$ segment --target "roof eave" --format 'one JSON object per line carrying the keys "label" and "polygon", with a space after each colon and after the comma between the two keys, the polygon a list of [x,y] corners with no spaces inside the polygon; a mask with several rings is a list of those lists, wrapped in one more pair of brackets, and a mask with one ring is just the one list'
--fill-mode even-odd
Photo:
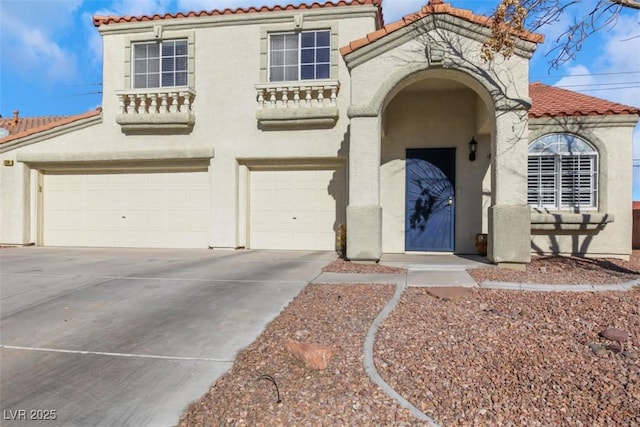
{"label": "roof eave", "polygon": [[87,127],[102,122],[102,110],[101,109],[80,115],[67,117],[69,118],[55,122],[43,127],[36,128],[10,136],[0,141],[0,153],[10,151],[16,148],[35,143],[66,133]]}
{"label": "roof eave", "polygon": [[377,9],[378,17],[377,21],[379,25],[383,25],[382,6],[382,0],[338,0],[334,2],[333,1],[293,4],[244,8],[240,7],[234,9],[228,8],[220,10],[219,9],[185,12],[135,16],[110,16],[96,15],[92,17],[93,25],[98,28],[115,24],[121,24],[146,23],[156,21],[165,21],[174,19],[199,18],[229,16],[240,16],[255,15],[278,12],[299,12],[346,7],[361,6],[373,6]]}

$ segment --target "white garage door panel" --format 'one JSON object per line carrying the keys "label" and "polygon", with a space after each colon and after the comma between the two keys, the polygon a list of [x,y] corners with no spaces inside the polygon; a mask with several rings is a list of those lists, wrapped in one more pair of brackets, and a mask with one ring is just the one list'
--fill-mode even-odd
{"label": "white garage door panel", "polygon": [[336,170],[281,170],[251,171],[250,184],[251,188],[250,199],[250,247],[257,249],[279,249],[334,250],[336,245],[336,226],[343,221],[341,213],[343,208],[344,169]]}
{"label": "white garage door panel", "polygon": [[45,174],[43,185],[43,244],[51,246],[158,247],[163,248],[207,248],[209,189],[207,171],[185,171],[162,173],[102,173],[80,174]]}

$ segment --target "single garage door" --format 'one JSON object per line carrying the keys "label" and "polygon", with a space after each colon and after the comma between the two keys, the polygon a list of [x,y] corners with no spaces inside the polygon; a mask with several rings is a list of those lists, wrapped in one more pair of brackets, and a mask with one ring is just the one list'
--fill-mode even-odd
{"label": "single garage door", "polygon": [[207,248],[208,237],[209,178],[206,170],[161,172],[130,172],[125,171],[88,173],[45,173],[43,177],[42,239],[43,245],[54,246],[139,247],[176,248]]}
{"label": "single garage door", "polygon": [[344,223],[344,168],[334,169],[266,170],[252,170],[250,174],[250,232],[249,247],[256,249],[334,250],[336,249],[336,231],[339,224]]}

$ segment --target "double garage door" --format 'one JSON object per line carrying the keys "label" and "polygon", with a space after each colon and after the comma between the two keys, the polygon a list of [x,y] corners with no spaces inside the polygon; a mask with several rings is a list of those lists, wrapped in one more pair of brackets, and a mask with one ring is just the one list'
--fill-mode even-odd
{"label": "double garage door", "polygon": [[206,169],[194,171],[146,172],[116,171],[89,173],[45,173],[43,177],[43,231],[42,240],[44,245],[55,246],[139,247],[176,248],[207,248],[209,224],[209,181]]}
{"label": "double garage door", "polygon": [[[123,171],[101,172],[47,172],[43,173],[42,216],[42,244],[49,246],[190,248],[205,248],[212,243],[209,238],[211,226],[209,176],[207,170],[188,170],[165,172]],[[249,173],[247,246],[253,249],[286,249],[333,250],[336,246],[336,231],[343,218],[345,185],[344,168],[252,170]]]}

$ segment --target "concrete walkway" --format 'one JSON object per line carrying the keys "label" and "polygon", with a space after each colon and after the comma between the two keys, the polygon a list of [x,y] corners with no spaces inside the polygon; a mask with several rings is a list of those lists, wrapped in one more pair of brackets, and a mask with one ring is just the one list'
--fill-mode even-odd
{"label": "concrete walkway", "polygon": [[449,288],[455,287],[531,291],[558,292],[629,291],[640,285],[640,279],[621,284],[601,285],[559,285],[514,283],[486,281],[478,285],[466,269],[481,268],[492,266],[485,258],[474,256],[438,255],[383,255],[379,264],[383,265],[406,268],[407,274],[377,274],[335,273],[325,272],[319,275],[312,283],[323,284],[363,283],[368,284],[396,284],[396,292],[374,321],[367,334],[363,347],[363,357],[365,370],[372,381],[376,384],[391,398],[395,400],[404,408],[408,410],[417,418],[431,427],[438,427],[439,424],[412,404],[385,382],[375,366],[374,359],[374,343],[378,328],[395,308],[407,286]]}

